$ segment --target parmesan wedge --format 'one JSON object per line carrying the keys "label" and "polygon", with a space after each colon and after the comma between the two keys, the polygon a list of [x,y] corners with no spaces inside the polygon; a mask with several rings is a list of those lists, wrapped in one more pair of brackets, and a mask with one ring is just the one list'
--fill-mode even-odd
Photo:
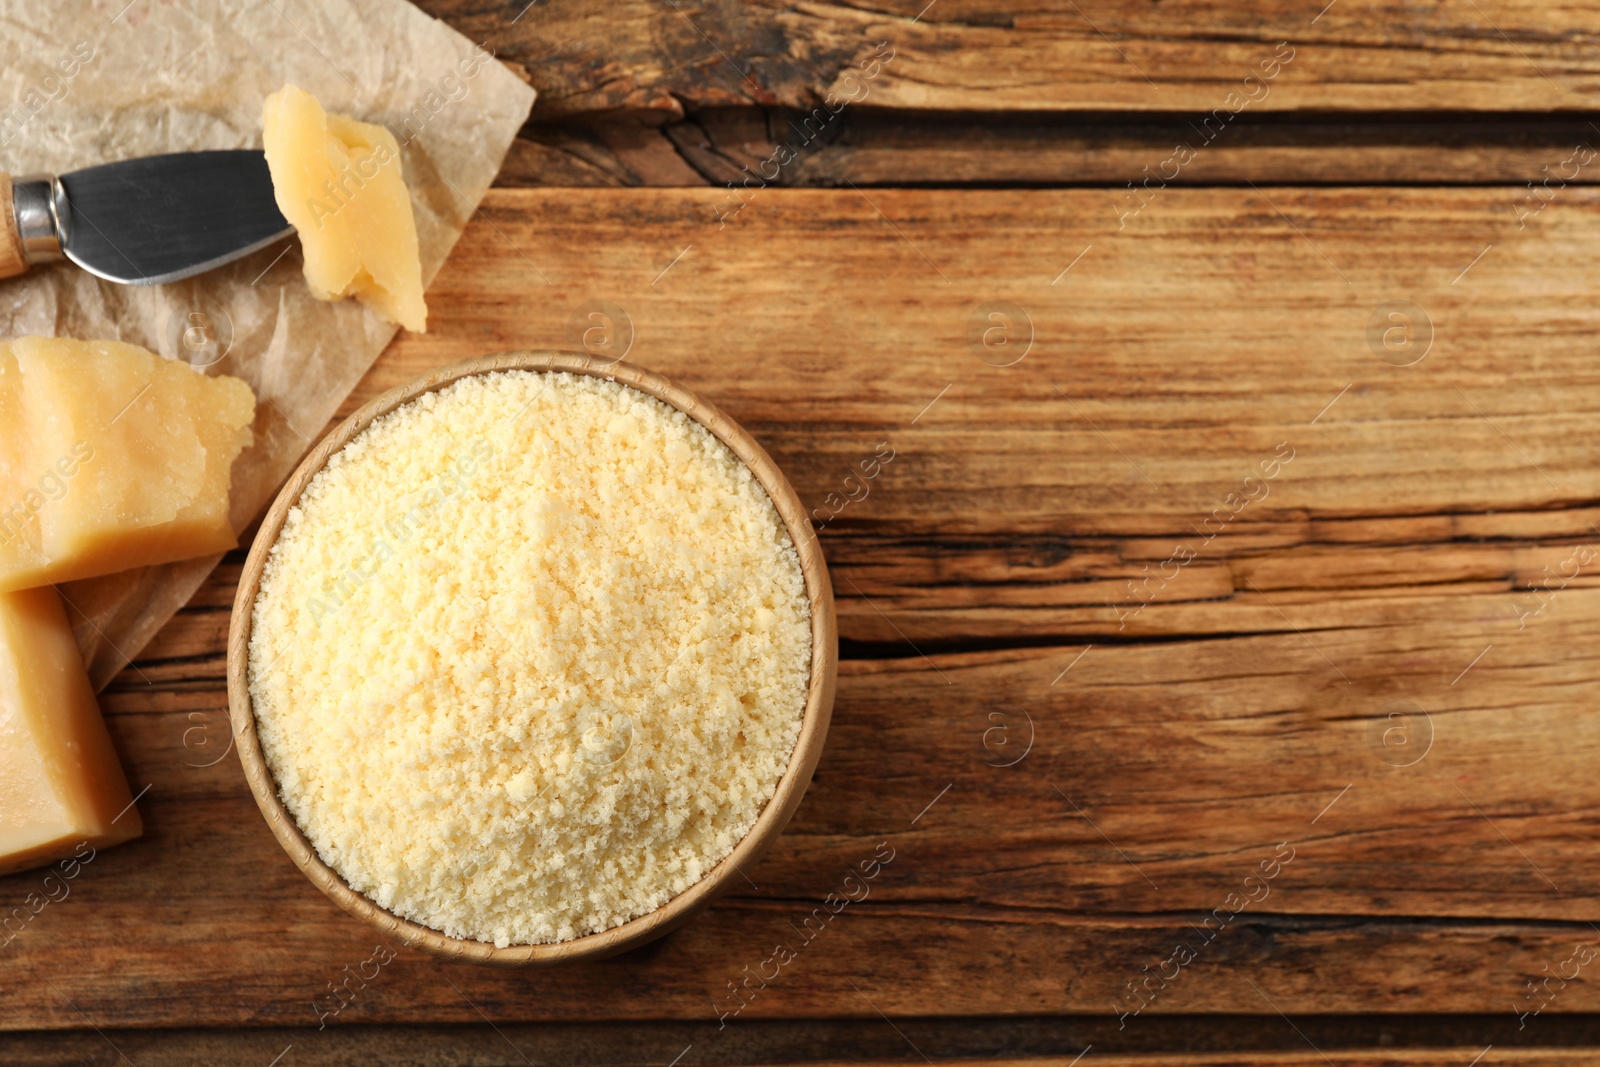
{"label": "parmesan wedge", "polygon": [[316,99],[291,84],[267,97],[263,113],[265,152],[279,209],[297,230],[302,244],[305,278],[314,297],[331,301],[353,296],[408,331],[425,332],[426,316],[417,232],[396,139],[385,127],[326,112]]}
{"label": "parmesan wedge", "polygon": [[116,342],[27,337],[0,344],[0,592],[68,581],[226,551],[237,543],[229,518],[230,475],[234,459],[250,441],[255,402],[248,384],[228,376],[209,377],[180,362],[164,359],[138,346]]}
{"label": "parmesan wedge", "polygon": [[0,874],[7,874],[73,855],[83,859],[82,845],[90,851],[138,837],[142,824],[98,708],[59,595],[50,587],[0,594]]}

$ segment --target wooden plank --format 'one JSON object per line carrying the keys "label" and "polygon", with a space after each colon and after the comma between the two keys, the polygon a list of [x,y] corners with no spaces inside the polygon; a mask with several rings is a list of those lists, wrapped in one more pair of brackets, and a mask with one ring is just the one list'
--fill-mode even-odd
{"label": "wooden plank", "polygon": [[[100,1027],[263,1025],[315,1027],[334,1006],[329,984],[352,983],[330,1025],[393,1023],[681,1018],[713,1029],[735,1002],[726,983],[743,980],[785,938],[803,954],[728,1024],[768,1018],[874,1017],[873,1005],[892,1016],[1070,1013],[1111,1014],[1128,981],[1143,981],[1201,919],[1199,912],[1145,917],[1076,916],[1064,910],[937,901],[940,871],[916,852],[915,833],[892,834],[903,869],[879,884],[901,889],[847,911],[823,931],[830,944],[808,951],[795,929],[841,881],[842,868],[812,872],[803,899],[764,898],[756,892],[721,903],[701,921],[648,950],[606,963],[513,974],[424,958],[404,949],[374,977],[375,938],[330,905],[277,854],[248,800],[217,799],[147,802],[153,828],[145,843],[97,858],[67,900],[39,913],[8,948],[12,1008],[7,1027],[80,1029],[83,1011]],[[1184,976],[1163,990],[1156,1012],[1308,1011],[1506,1011],[1523,994],[1526,977],[1558,965],[1594,933],[1585,925],[1301,918],[1266,914],[1237,918]],[[1559,994],[1560,1010],[1595,1011],[1596,996],[1576,982]],[[766,893],[766,871],[749,872]],[[1304,854],[1307,876],[1317,869],[1312,855]]]}
{"label": "wooden plank", "polygon": [[[1195,982],[1172,982],[1157,1002],[1161,1011],[1237,1010],[1248,976],[1284,1011],[1361,1011],[1379,988],[1391,1010],[1496,1011],[1520,998],[1524,979],[1589,940],[1598,865],[1588,842],[1590,736],[1572,710],[1593,702],[1593,671],[1572,656],[1592,644],[1593,621],[1557,628],[1475,668],[1472,686],[1452,688],[1434,662],[1469,659],[1472,646],[1437,625],[1397,648],[1392,631],[1318,633],[1312,648],[1297,635],[1095,649],[1056,687],[1050,681],[1071,657],[1051,649],[846,664],[831,745],[799,817],[739,894],[669,941],[619,962],[516,978],[403,955],[361,999],[361,1021],[471,1020],[473,1010],[443,978],[498,1018],[697,1017],[777,941],[788,937],[855,861],[886,839],[898,852],[888,874],[838,927],[840,937],[746,1009],[751,1017],[827,1015],[859,1010],[847,982],[872,982],[871,999],[890,1013],[1104,1012],[1181,941],[1201,955]],[[47,912],[11,946],[20,1020],[71,1025],[43,977],[115,1026],[240,1021],[297,1024],[321,985],[304,981],[366,957],[371,936],[334,909],[288,864],[258,818],[230,759],[215,764],[223,713],[152,704],[144,689],[127,689],[106,702],[135,783],[148,783],[146,840],[106,854],[76,900]],[[1262,903],[1206,942],[1204,920],[1286,841],[1292,857]],[[60,973],[64,937],[115,946],[118,967]],[[1588,983],[1561,992],[1562,1010],[1596,1010]],[[1530,678],[1556,689],[1532,708],[1525,703]],[[1013,768],[991,766],[1012,759],[1032,733],[1032,751]],[[225,976],[249,968],[251,981],[223,990]],[[619,1000],[604,993],[621,980],[637,995]],[[1340,688],[1338,662],[1360,682]]]}
{"label": "wooden plank", "polygon": [[[954,1034],[936,1024],[902,1022],[903,1036],[875,1018],[871,1022],[882,1037],[860,1024],[810,1024],[813,1041],[779,1041],[729,1030],[716,1035],[681,1027],[579,1029],[574,1032],[547,1027],[504,1026],[375,1028],[347,1027],[322,1032],[279,1029],[184,1031],[116,1031],[96,1033],[7,1035],[6,1050],[12,1067],[114,1067],[124,1054],[140,1067],[261,1067],[277,1055],[299,1067],[340,1067],[349,1063],[444,1064],[477,1067],[514,1067],[528,1063],[659,1065],[661,1056],[692,1048],[683,1062],[697,1065],[792,1064],[796,1067],[859,1067],[903,1061],[923,1048],[955,1067],[1072,1067],[1077,1052],[973,1058],[948,1053]],[[1094,1043],[1091,1063],[1113,1067],[1412,1067],[1465,1067],[1485,1046],[1454,1045],[1440,1048],[1343,1049],[1318,1043],[1321,1053],[1300,1042],[1299,1048],[1233,1052],[1201,1050],[1167,1054],[1109,1051]],[[1480,1063],[1526,1067],[1573,1067],[1594,1062],[1595,1048],[1506,1049],[1499,1045]],[[1277,1029],[1298,1041],[1293,1029],[1274,1018]],[[828,1050],[837,1050],[837,1057],[818,1058]]]}
{"label": "wooden plank", "polygon": [[[802,900],[816,892],[816,872],[847,868],[948,785],[952,810],[916,835],[917,867],[939,877],[881,890],[884,897],[1116,915],[1208,910],[1283,840],[1314,855],[1315,879],[1287,878],[1273,910],[1294,914],[1492,917],[1582,921],[1600,894],[1600,857],[1587,847],[1587,817],[1600,792],[1584,784],[1584,765],[1600,736],[1573,712],[1597,695],[1590,649],[1600,620],[1600,593],[1569,590],[1562,610],[1523,635],[1490,629],[1454,605],[1387,624],[1292,630],[1223,639],[970,653],[847,663],[841,672],[840,714],[817,778],[822,784],[763,867],[763,895]],[[232,759],[207,768],[226,749],[225,703],[214,683],[185,688],[133,685],[105,696],[135,780],[155,783],[150,798],[202,803],[248,796]],[[1508,746],[1542,762],[1538,781],[1525,781],[1522,762],[1495,769]],[[1554,690],[1531,703],[1526,680],[1537,677]],[[1026,752],[1027,763],[1004,775],[995,769]],[[887,758],[894,775],[874,772]]]}
{"label": "wooden plank", "polygon": [[[1400,0],[1344,0],[1334,5],[1286,0],[1243,6],[1221,2],[1152,5],[1131,0],[1036,0],[1018,5],[982,0],[885,0],[871,7],[825,2],[781,6],[717,0],[663,6],[635,0],[609,4],[603,13],[577,0],[509,1],[488,5],[457,0],[424,0],[423,7],[527,70],[540,93],[536,122],[618,110],[675,118],[687,109],[744,104],[812,109],[831,93],[894,109],[998,111],[1125,111],[1450,110],[1580,111],[1593,108],[1600,80],[1593,63],[1593,22],[1583,5],[1543,5],[1524,0],[1497,0],[1429,7],[1424,14]],[[847,73],[869,63],[883,41],[895,56],[864,88]],[[1273,79],[1246,84],[1275,54],[1294,57]]]}
{"label": "wooden plank", "polygon": [[[1600,790],[1592,781],[1600,594],[1586,569],[1535,613],[1516,588],[1556,573],[1592,537],[1597,478],[1583,440],[1600,384],[1592,359],[1597,195],[1575,188],[1518,230],[1503,207],[1510,190],[1172,190],[1118,228],[1103,192],[766,191],[719,228],[708,190],[495,191],[431,291],[434,327],[389,349],[350,404],[438,364],[503,348],[579,345],[571,326],[604,304],[635,360],[679,378],[747,423],[819,509],[884,439],[896,456],[820,533],[836,571],[847,650],[830,747],[798,818],[744,889],[685,930],[627,959],[545,974],[488,972],[400,953],[337,1023],[683,1018],[715,1027],[730,992],[880,840],[898,851],[881,880],[736,1019],[856,1017],[894,1016],[1110,1013],[1184,941],[1198,956],[1128,1026],[1171,1012],[1507,1012],[1588,939],[1600,874],[1591,839]],[[102,1027],[316,1025],[315,998],[371,954],[372,939],[298,875],[267,833],[226,750],[220,654],[238,554],[104,700],[143,806],[149,836],[97,858],[66,900],[33,918],[10,946],[14,1030],[82,1027],[67,997]],[[1426,359],[1398,368],[1367,346],[1366,321],[1382,299],[1425,305],[1437,335]],[[1001,300],[1027,308],[1035,339],[1022,361],[967,338],[974,307]],[[1216,916],[1286,841],[1294,851],[1262,898],[1209,938]],[[1193,541],[1196,555],[1135,615],[1127,584]],[[1560,990],[1551,1012],[1600,1010],[1590,982]],[[27,873],[0,881],[14,907],[36,887]],[[1269,478],[1261,465],[1287,440],[1296,452]]]}
{"label": "wooden plank", "polygon": [[[1191,122],[1151,116],[1135,122],[1123,114],[1090,118],[911,114],[861,108],[840,114],[835,137],[807,148],[780,176],[784,184],[799,186],[937,185],[1124,186],[1158,173],[1176,185],[1363,184],[1420,185],[1515,184],[1544,181],[1547,167],[1585,183],[1593,176],[1576,164],[1560,167],[1578,145],[1596,142],[1596,129],[1583,120],[1530,121],[1528,117],[1423,121],[1413,117],[1357,120],[1345,115],[1302,119],[1274,114],[1236,119],[1225,137],[1208,144],[1180,169],[1170,163],[1177,145],[1197,142],[1199,132]],[[740,183],[776,150],[776,143],[794,137],[794,112],[755,124],[745,111],[713,110],[660,130],[711,184]],[[501,184],[526,184],[515,166],[502,176]]]}
{"label": "wooden plank", "polygon": [[[843,535],[826,540],[835,558],[835,582],[847,589],[840,601],[841,635],[882,655],[913,632],[924,647],[937,650],[977,643],[1038,643],[1042,640],[1093,640],[1277,631],[1283,624],[1282,607],[1313,605],[1315,629],[1391,625],[1404,620],[1433,621],[1457,612],[1481,622],[1486,636],[1511,639],[1544,614],[1532,589],[1593,539],[1587,523],[1600,521],[1600,515],[1581,510],[1537,516],[1543,522],[1573,528],[1516,543],[1462,544],[1453,539],[1470,536],[1448,521],[1368,525],[1412,528],[1387,547],[1331,547],[1317,540],[1343,523],[1325,522],[1289,532],[1275,545],[1258,528],[1241,529],[1233,546],[1220,538],[1171,582],[1144,584],[1184,539],[1139,539],[1118,544],[1104,539],[1024,539],[1007,546],[936,539],[921,541]],[[1580,575],[1566,586],[1571,591],[1594,588],[1592,576]],[[947,575],[971,575],[956,586]]]}
{"label": "wooden plank", "polygon": [[[774,184],[791,187],[1016,185],[1029,187],[1124,186],[1162,168],[1178,144],[1197,137],[1194,125],[1167,117],[941,114],[861,108],[840,113],[826,137],[816,138],[775,176]],[[1574,183],[1593,184],[1594,169],[1564,163],[1578,146],[1596,141],[1596,131],[1587,121],[1496,115],[1427,120],[1405,117],[1292,116],[1269,114],[1235,119],[1225,140],[1218,140],[1170,177],[1174,185],[1238,184],[1276,185],[1321,184],[1464,185],[1541,183],[1552,171],[1567,174]],[[515,145],[495,184],[506,188],[539,186],[740,185],[785,143],[795,140],[804,115],[788,109],[712,108],[660,127],[629,118],[529,127]]]}
{"label": "wooden plank", "polygon": [[[1582,439],[1599,376],[1593,358],[1596,192],[1573,187],[1518,228],[1518,190],[1162,190],[1143,204],[1103,191],[751,191],[745,208],[729,190],[495,191],[484,206],[489,225],[462,244],[434,288],[439,328],[396,345],[346,407],[463,353],[515,347],[576,347],[571,316],[603,301],[626,313],[635,340],[629,356],[701,389],[758,432],[814,507],[886,436],[902,454],[870,501],[841,511],[829,530],[851,530],[867,517],[879,533],[1187,535],[1286,440],[1298,456],[1240,521],[1292,528],[1327,518],[1539,510],[1600,495],[1600,479]],[[1366,331],[1380,305],[1400,299],[1422,306],[1436,343],[1416,366],[1391,366],[1411,354],[1376,353]],[[1007,302],[1023,311],[1009,349],[982,347],[982,304]]]}

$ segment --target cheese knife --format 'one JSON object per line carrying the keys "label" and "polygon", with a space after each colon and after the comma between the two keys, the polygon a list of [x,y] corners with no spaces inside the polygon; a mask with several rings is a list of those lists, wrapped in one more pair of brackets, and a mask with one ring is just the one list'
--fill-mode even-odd
{"label": "cheese knife", "polygon": [[130,285],[154,285],[190,277],[243,257],[295,232],[278,209],[263,151],[227,150],[155,155],[96,166],[63,175],[33,174],[14,178],[0,173],[0,208],[5,214],[0,230],[0,278],[23,274],[30,266],[66,259],[105,280]]}

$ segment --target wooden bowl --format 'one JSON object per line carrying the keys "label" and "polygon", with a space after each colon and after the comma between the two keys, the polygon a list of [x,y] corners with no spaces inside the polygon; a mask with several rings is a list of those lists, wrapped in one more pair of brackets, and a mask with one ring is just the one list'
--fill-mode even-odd
{"label": "wooden bowl", "polygon": [[[773,842],[799,806],[820,757],[834,699],[837,668],[836,622],[830,581],[808,517],[792,486],[758,443],[718,409],[661,376],[625,363],[606,363],[572,354],[513,352],[476,359],[446,367],[374,399],[330,432],[303,460],[267,512],[248,557],[233,608],[228,654],[230,717],[242,766],[256,801],[277,839],[308,878],[346,911],[405,944],[443,956],[505,966],[544,965],[602,957],[630,949],[675,929],[712,901],[740,871],[757,860]],[[414,399],[469,375],[512,369],[568,372],[615,380],[663,401],[704,426],[748,465],[773,502],[799,554],[810,605],[813,649],[810,682],[801,731],[782,779],[753,826],[732,852],[700,881],[653,912],[606,931],[556,943],[499,948],[491,943],[455,938],[392,914],[353,889],[320,859],[284,806],[260,748],[248,684],[248,652],[254,607],[265,562],[290,509],[328,459],[377,418]]]}

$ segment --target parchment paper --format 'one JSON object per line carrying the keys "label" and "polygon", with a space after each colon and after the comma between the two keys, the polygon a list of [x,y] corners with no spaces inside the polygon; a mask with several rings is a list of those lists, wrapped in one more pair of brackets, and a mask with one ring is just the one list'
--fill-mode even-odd
{"label": "parchment paper", "polygon": [[[332,110],[389,126],[403,146],[403,167],[415,211],[425,279],[431,280],[479,203],[533,103],[534,91],[468,39],[401,0],[252,0],[248,3],[100,0],[90,4],[37,0],[0,0],[0,151],[0,167],[13,174],[60,173],[118,159],[176,151],[260,147],[262,100],[286,82],[294,82]],[[250,525],[397,329],[354,301],[326,303],[312,299],[303,281],[298,240],[292,239],[195,279],[164,286],[130,287],[101,281],[74,266],[58,263],[0,283],[0,337],[47,335],[123,340],[248,382],[258,395],[255,441],[233,467],[232,516],[236,531]],[[103,688],[197,590],[220,556],[77,582],[62,587],[96,690]]]}

